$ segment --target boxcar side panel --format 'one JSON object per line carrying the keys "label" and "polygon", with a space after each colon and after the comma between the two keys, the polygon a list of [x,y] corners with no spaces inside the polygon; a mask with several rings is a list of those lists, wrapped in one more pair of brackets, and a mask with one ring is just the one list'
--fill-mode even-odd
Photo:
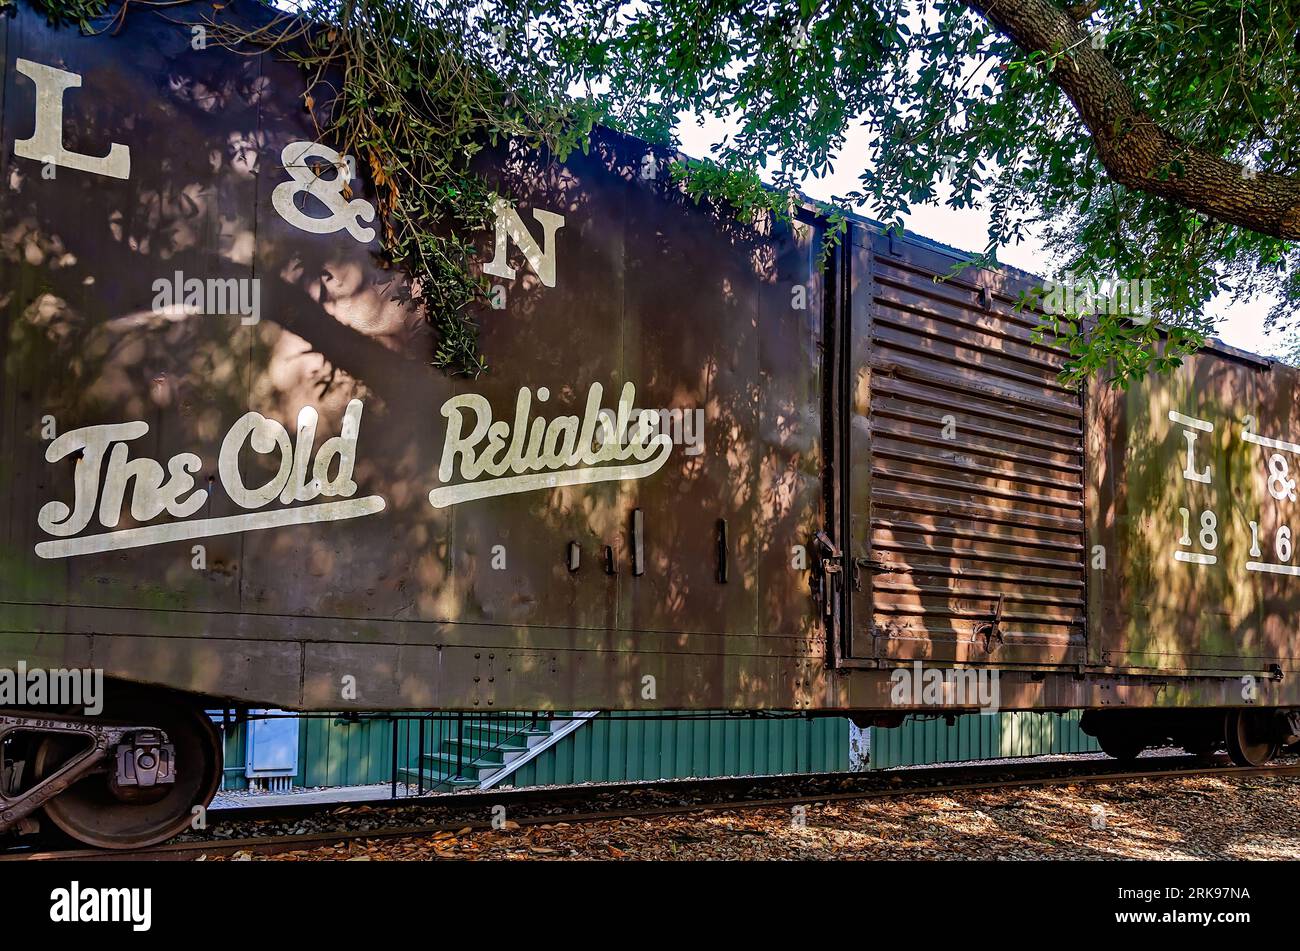
{"label": "boxcar side panel", "polygon": [[[1300,373],[1215,349],[1128,391],[1062,384],[1063,349],[1035,338],[1036,315],[1017,306],[1028,276],[966,267],[958,251],[854,222],[827,275],[820,272],[821,222],[743,227],[720,209],[686,199],[647,144],[603,130],[565,162],[505,146],[482,159],[505,202],[474,244],[497,306],[474,309],[490,371],[476,379],[452,378],[430,366],[437,342],[366,222],[377,198],[369,169],[327,202],[347,162],[314,140],[325,117],[307,112],[304,76],[285,60],[191,48],[185,22],[214,12],[196,3],[170,12],[132,11],[117,32],[87,39],[26,9],[0,22],[0,178],[8,188],[0,216],[0,664],[95,665],[116,676],[277,707],[320,709],[889,709],[889,670],[918,661],[998,667],[1005,708],[1241,703],[1236,677],[1295,670],[1299,610]],[[90,164],[15,154],[54,100],[35,89],[71,72],[80,82],[63,90],[63,146]],[[645,409],[658,436],[643,457],[592,459],[605,427]],[[844,551],[829,613],[810,594],[819,529]],[[210,306],[213,286],[257,288],[259,319]],[[1296,702],[1295,678],[1264,682],[1260,703]],[[267,17],[264,7],[233,0],[222,17]]]}
{"label": "boxcar side panel", "polygon": [[[822,524],[820,226],[750,228],[678,191],[661,156],[656,177],[644,176],[646,144],[605,131],[566,161],[503,147],[483,165],[508,203],[474,243],[499,306],[474,310],[490,371],[476,379],[452,378],[430,366],[436,342],[361,211],[377,199],[368,169],[361,169],[345,205],[322,203],[302,182],[337,180],[340,167],[313,143],[326,117],[306,111],[304,75],[283,58],[191,49],[183,20],[212,13],[195,4],[172,16],[133,10],[116,32],[90,38],[50,26],[30,9],[6,23],[2,175],[14,185],[1,209],[4,364],[0,552],[0,661],[55,657],[127,678],[288,708],[811,707],[823,638],[795,552]],[[63,93],[65,148],[92,157],[129,150],[124,176],[15,156],[37,123],[36,86],[19,59],[81,78]],[[606,420],[648,409],[663,443],[616,475],[577,456],[600,432]],[[258,288],[260,319],[208,308],[211,281]],[[164,511],[135,501],[156,470],[193,478]],[[100,435],[107,458],[66,446]],[[221,16],[267,16],[259,5],[231,4]],[[531,454],[559,461],[514,467]]]}
{"label": "boxcar side panel", "polygon": [[1300,567],[1290,538],[1300,527],[1295,485],[1300,473],[1300,419],[1296,416],[1300,374],[1292,368],[1210,349],[1193,356],[1171,375],[1145,379],[1125,392],[1099,382],[1090,401],[1089,452],[1092,629],[1094,662],[1111,667],[1265,672],[1272,663],[1293,670],[1296,657],[1296,620],[1300,615]]}

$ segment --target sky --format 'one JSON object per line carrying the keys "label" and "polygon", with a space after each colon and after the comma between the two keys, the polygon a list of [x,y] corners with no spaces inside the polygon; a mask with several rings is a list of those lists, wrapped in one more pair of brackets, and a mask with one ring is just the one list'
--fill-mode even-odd
{"label": "sky", "polygon": [[[921,235],[972,253],[983,250],[987,241],[988,213],[981,209],[958,209],[938,205],[916,207],[904,219],[907,228]],[[1276,355],[1282,348],[1281,338],[1264,335],[1263,321],[1274,302],[1268,295],[1254,300],[1235,304],[1221,298],[1212,301],[1209,312],[1216,320],[1216,336],[1229,345],[1267,356]],[[684,152],[695,157],[705,157],[732,127],[727,121],[714,116],[705,117],[703,124],[697,124],[695,115],[684,116],[677,130]],[[801,189],[812,198],[829,201],[837,194],[845,194],[857,188],[861,163],[856,164],[846,157],[836,162],[834,172],[821,179],[808,179]],[[998,257],[1002,262],[1039,275],[1047,275],[1053,271],[1051,258],[1036,238],[1032,237],[1019,244],[1001,248]],[[857,129],[850,132],[843,155],[851,156],[857,146],[866,155],[864,131]],[[869,214],[868,209],[854,208],[856,212]]]}

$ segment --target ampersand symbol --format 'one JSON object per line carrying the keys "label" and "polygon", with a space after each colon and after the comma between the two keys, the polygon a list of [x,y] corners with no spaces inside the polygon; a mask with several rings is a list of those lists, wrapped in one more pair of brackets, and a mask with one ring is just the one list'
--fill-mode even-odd
{"label": "ampersand symbol", "polygon": [[1268,483],[1269,494],[1275,499],[1280,501],[1286,499],[1297,501],[1296,480],[1289,478],[1289,467],[1287,459],[1282,454],[1275,453],[1270,456],[1268,463],[1270,472]]}
{"label": "ampersand symbol", "polygon": [[[294,180],[277,185],[272,194],[272,205],[287,222],[303,231],[319,234],[328,234],[345,229],[359,242],[366,243],[375,238],[375,230],[360,223],[375,220],[376,213],[372,205],[362,198],[348,200],[342,193],[351,180],[353,164],[350,156],[345,157],[322,143],[299,141],[285,146],[281,153],[282,164]],[[316,218],[303,213],[294,203],[294,197],[302,191],[314,197],[333,213],[328,217]],[[306,161],[311,158],[323,159],[337,170],[333,177],[320,177]]]}

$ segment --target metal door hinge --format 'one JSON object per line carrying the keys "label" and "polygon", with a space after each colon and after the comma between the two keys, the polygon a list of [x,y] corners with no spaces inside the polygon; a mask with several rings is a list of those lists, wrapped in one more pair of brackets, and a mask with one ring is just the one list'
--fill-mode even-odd
{"label": "metal door hinge", "polygon": [[836,615],[839,599],[843,591],[844,558],[841,550],[825,531],[819,531],[814,535],[813,546],[817,554],[814,564],[816,569],[810,581],[812,586],[815,600],[820,603],[823,615],[830,618]]}

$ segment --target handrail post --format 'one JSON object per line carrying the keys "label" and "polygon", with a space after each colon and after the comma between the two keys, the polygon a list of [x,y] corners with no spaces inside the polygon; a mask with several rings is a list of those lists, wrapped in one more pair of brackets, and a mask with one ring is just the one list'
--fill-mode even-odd
{"label": "handrail post", "polygon": [[392,725],[392,765],[390,795],[391,799],[397,799],[398,759],[399,720],[395,717],[390,718]]}
{"label": "handrail post", "polygon": [[463,733],[464,717],[463,711],[458,711],[457,716],[457,751],[456,770],[457,776],[463,776],[463,743],[464,737]]}
{"label": "handrail post", "polygon": [[417,755],[418,789],[418,794],[422,796],[424,792],[424,778],[423,761],[425,746],[425,722],[426,716],[422,715],[419,720]]}

